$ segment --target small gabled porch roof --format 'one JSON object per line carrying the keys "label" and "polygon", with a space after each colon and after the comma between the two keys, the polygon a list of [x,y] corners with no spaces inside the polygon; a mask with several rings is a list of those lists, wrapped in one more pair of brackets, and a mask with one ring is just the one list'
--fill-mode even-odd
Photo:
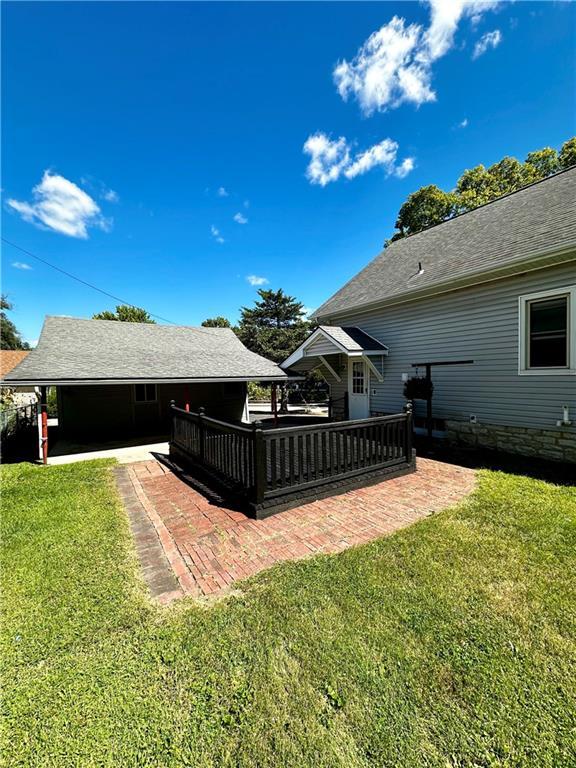
{"label": "small gabled porch roof", "polygon": [[281,369],[302,372],[311,370],[322,365],[328,369],[331,374],[339,378],[324,357],[336,354],[342,354],[350,358],[367,358],[373,355],[388,355],[388,347],[363,330],[356,326],[319,326],[289,357],[280,364]]}

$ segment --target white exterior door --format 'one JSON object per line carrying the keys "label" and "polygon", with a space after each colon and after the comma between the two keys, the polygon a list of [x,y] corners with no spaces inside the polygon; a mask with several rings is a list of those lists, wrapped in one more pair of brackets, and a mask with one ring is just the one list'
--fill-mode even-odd
{"label": "white exterior door", "polygon": [[349,418],[353,420],[367,418],[369,417],[369,378],[366,364],[364,360],[359,360],[349,359],[349,364],[348,368],[349,372],[348,390],[349,396]]}

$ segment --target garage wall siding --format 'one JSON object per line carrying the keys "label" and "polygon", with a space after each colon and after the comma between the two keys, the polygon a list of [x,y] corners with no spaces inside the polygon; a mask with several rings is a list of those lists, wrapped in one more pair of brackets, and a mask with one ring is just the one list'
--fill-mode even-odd
{"label": "garage wall siding", "polygon": [[[380,382],[371,374],[371,407],[373,411],[398,412],[404,406],[402,373],[415,374],[411,364],[417,362],[474,359],[474,365],[433,368],[434,394],[434,415],[439,418],[469,421],[470,415],[475,414],[479,422],[543,429],[553,428],[562,414],[562,405],[569,405],[572,419],[576,422],[576,377],[569,375],[544,375],[524,376],[518,375],[518,296],[534,292],[565,287],[576,283],[576,260],[557,267],[525,273],[518,276],[372,312],[320,317],[322,324],[356,325],[389,347],[389,355],[383,361],[384,382]],[[341,386],[331,381],[332,395],[338,397],[348,387],[345,370]],[[417,402],[417,414],[425,414],[425,403]]]}
{"label": "garage wall siding", "polygon": [[169,434],[169,401],[174,400],[177,406],[182,407],[188,402],[192,411],[204,405],[207,416],[232,421],[241,421],[246,395],[246,384],[242,382],[220,383],[210,384],[157,384],[157,401],[150,403],[135,403],[133,385],[108,385],[66,386],[58,387],[58,408],[60,429],[67,435],[121,436],[133,434]]}

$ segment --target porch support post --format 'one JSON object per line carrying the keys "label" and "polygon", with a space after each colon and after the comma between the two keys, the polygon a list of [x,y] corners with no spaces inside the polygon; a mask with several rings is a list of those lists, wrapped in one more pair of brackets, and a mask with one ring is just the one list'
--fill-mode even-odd
{"label": "porch support post", "polygon": [[383,382],[384,378],[368,356],[365,356],[365,360],[369,368],[375,376],[379,382]]}
{"label": "porch support post", "polygon": [[324,356],[319,355],[319,359],[321,362],[333,377],[339,382],[341,382],[341,378],[333,368],[324,357]]}
{"label": "porch support post", "polygon": [[275,426],[277,426],[278,422],[278,411],[277,388],[277,383],[273,381],[271,389],[271,401],[273,417]]}
{"label": "porch support post", "polygon": [[41,428],[40,432],[41,436],[40,438],[41,458],[44,465],[47,465],[48,451],[48,436],[47,413],[47,386],[42,386],[40,390],[40,420]]}

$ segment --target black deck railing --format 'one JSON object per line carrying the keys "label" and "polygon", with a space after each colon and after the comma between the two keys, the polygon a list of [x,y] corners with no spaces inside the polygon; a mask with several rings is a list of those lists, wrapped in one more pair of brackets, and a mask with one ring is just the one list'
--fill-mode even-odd
{"label": "black deck railing", "polygon": [[228,423],[205,416],[201,408],[199,413],[189,412],[172,406],[171,455],[186,460],[257,508],[267,504],[282,503],[284,499],[329,484],[358,478],[362,475],[414,466],[412,446],[412,416],[410,412],[360,420],[277,428],[264,430],[259,422],[249,426]]}

